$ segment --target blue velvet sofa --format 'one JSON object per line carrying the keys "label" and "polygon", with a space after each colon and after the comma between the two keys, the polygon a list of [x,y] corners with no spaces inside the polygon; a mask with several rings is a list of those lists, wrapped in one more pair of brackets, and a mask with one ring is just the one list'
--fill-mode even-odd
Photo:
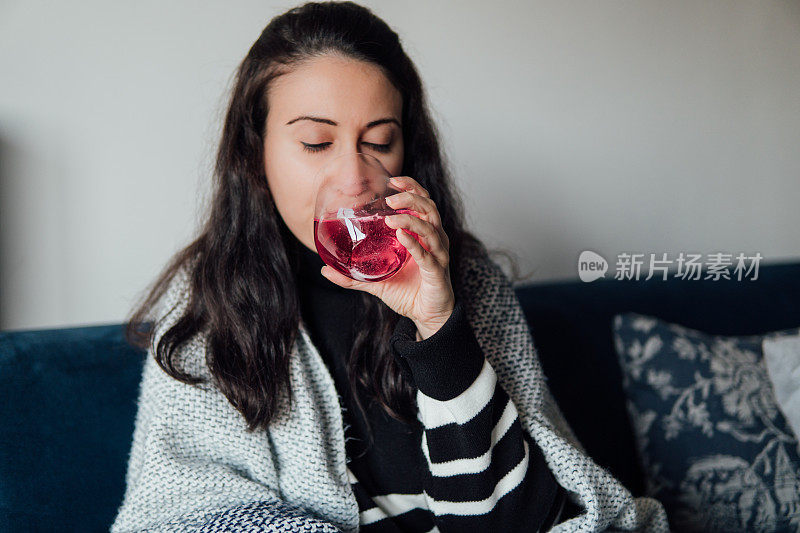
{"label": "blue velvet sofa", "polygon": [[[0,332],[0,531],[107,531],[123,495],[125,472],[136,410],[136,400],[144,353],[125,344],[121,324],[54,329]],[[650,280],[532,283],[517,287],[551,389],[567,419],[592,457],[621,480],[636,495],[642,495],[645,485],[625,407],[620,368],[614,351],[611,320],[614,314],[630,310],[711,333],[732,335],[757,334],[800,326],[800,263],[761,264],[758,280],[725,281]]]}

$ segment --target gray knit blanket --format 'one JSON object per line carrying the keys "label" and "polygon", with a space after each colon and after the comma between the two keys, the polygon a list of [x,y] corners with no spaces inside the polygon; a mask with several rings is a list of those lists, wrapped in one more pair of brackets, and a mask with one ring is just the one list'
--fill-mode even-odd
{"label": "gray knit blanket", "polygon": [[[178,532],[284,531],[358,532],[360,512],[347,475],[342,414],[333,380],[302,323],[299,336],[291,355],[290,376],[295,398],[292,410],[286,409],[286,398],[280,398],[281,413],[266,431],[248,432],[243,418],[213,384],[187,385],[169,377],[155,362],[151,345],[143,370],[124,498],[110,532],[115,533],[138,531]],[[468,296],[463,299],[467,318],[497,378],[517,408],[522,426],[537,443],[558,483],[568,491],[568,497],[583,509],[582,514],[554,526],[552,532],[627,531],[669,532],[664,506],[652,497],[634,498],[627,488],[586,454],[552,397],[541,368],[530,331],[514,289],[500,267],[486,256],[468,258],[461,276]],[[184,269],[173,281],[157,313],[156,342],[185,310],[189,294],[188,275]],[[180,369],[210,378],[205,361],[205,335],[199,334],[180,349]],[[578,365],[582,355],[576,352],[574,358]]]}

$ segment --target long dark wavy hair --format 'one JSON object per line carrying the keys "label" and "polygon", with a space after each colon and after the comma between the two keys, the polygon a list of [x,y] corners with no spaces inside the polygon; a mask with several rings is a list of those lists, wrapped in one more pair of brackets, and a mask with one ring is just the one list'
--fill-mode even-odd
{"label": "long dark wavy hair", "polygon": [[[183,372],[174,366],[176,350],[202,330],[207,332],[206,364],[218,387],[245,418],[249,431],[267,427],[277,410],[277,396],[283,388],[292,404],[288,361],[299,329],[300,303],[286,242],[279,228],[280,220],[264,174],[263,153],[269,83],[299,61],[331,52],[377,65],[401,93],[404,154],[402,174],[413,177],[429,192],[440,213],[443,227],[450,240],[450,272],[456,298],[461,292],[458,275],[465,253],[488,253],[482,243],[464,228],[463,206],[450,176],[429,111],[420,77],[392,28],[366,8],[350,1],[305,3],[271,19],[238,67],[225,118],[214,169],[213,194],[203,226],[192,243],[176,253],[139,301],[128,319],[126,333],[129,342],[144,349],[153,346],[155,327],[146,320],[180,268],[189,266],[190,299],[184,314],[159,340],[152,353],[160,367],[172,377],[190,385],[207,380]],[[361,291],[363,310],[347,365],[351,390],[363,414],[362,398],[377,401],[390,416],[407,423],[417,423],[413,384],[408,381],[391,353],[389,339],[399,316],[378,298]]]}

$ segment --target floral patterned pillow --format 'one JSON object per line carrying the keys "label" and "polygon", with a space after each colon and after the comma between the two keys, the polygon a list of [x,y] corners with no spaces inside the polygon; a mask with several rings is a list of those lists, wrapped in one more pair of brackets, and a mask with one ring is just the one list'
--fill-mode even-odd
{"label": "floral patterned pillow", "polygon": [[800,531],[800,444],[778,408],[760,348],[764,339],[799,333],[797,329],[771,333],[765,336],[728,337],[711,335],[634,312],[614,316],[615,347],[620,361],[628,411],[636,434],[637,445],[646,475],[648,495],[657,498],[665,505],[672,529],[677,531],[732,532]]}

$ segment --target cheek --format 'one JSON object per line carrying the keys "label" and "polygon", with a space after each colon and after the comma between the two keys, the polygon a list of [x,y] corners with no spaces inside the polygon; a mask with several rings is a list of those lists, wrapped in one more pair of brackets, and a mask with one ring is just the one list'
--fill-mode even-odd
{"label": "cheek", "polygon": [[283,139],[276,137],[271,137],[268,135],[264,145],[264,170],[269,188],[271,193],[279,207],[284,207],[284,203],[291,202],[292,194],[292,184],[298,171],[294,168],[296,164],[288,154],[287,148]]}
{"label": "cheek", "polygon": [[267,175],[267,180],[270,191],[277,205],[285,212],[291,211],[303,213],[307,211],[312,215],[314,207],[313,202],[315,195],[310,178],[303,173],[302,169],[284,168],[273,168]]}
{"label": "cheek", "polygon": [[312,180],[314,170],[302,161],[302,157],[295,157],[287,156],[285,150],[271,151],[267,149],[265,153],[265,172],[269,189],[280,215],[291,229],[298,234],[310,234],[313,227],[314,205],[315,193]]}
{"label": "cheek", "polygon": [[403,174],[403,170],[404,152],[403,147],[401,143],[396,155],[393,159],[392,164],[392,168],[387,169],[395,176]]}

